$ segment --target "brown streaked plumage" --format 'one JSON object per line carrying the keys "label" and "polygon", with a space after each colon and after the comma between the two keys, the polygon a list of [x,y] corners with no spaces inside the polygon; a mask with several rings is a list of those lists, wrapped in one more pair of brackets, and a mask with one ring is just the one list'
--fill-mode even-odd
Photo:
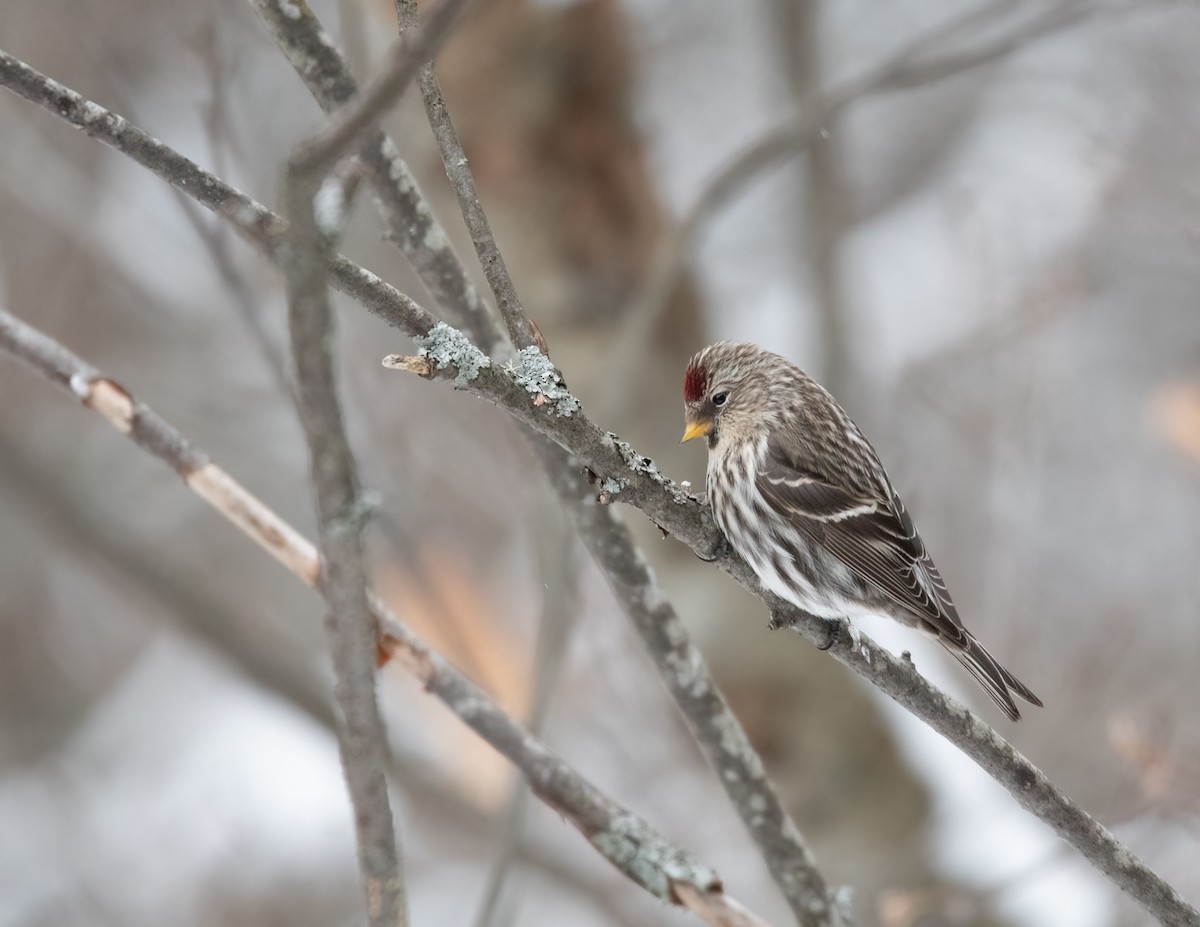
{"label": "brown streaked plumage", "polygon": [[909,626],[929,631],[969,671],[1011,720],[1020,718],[1013,694],[1040,707],[1042,701],[994,659],[962,624],[948,590],[870,443],[828,392],[787,359],[750,344],[720,342],[702,350],[689,362],[684,381],[686,440],[704,435],[708,445],[707,491],[714,517],[732,546],[756,572],[765,587],[808,612],[822,617],[852,619],[862,613],[885,614]]}

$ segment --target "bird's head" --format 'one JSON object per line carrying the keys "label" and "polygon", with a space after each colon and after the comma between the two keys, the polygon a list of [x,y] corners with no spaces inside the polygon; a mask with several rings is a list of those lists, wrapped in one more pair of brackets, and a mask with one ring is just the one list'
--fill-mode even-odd
{"label": "bird's head", "polygon": [[767,424],[772,392],[772,370],[780,364],[788,365],[783,359],[754,345],[728,342],[720,342],[706,348],[693,357],[686,370],[684,379],[685,429],[682,442],[704,435],[711,450],[723,439],[752,439]]}

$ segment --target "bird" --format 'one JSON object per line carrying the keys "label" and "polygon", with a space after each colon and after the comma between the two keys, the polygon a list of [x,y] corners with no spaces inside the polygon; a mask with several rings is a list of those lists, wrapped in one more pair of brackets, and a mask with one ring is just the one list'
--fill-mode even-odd
{"label": "bird", "polygon": [[865,614],[883,615],[930,633],[964,666],[1011,721],[1021,718],[1013,695],[1039,707],[1043,702],[994,658],[963,624],[945,584],[871,443],[829,392],[787,359],[753,344],[724,341],[706,347],[692,358],[684,375],[685,442],[704,436],[708,449],[706,495],[715,521],[731,548],[747,562],[765,588],[813,616],[851,621]]}

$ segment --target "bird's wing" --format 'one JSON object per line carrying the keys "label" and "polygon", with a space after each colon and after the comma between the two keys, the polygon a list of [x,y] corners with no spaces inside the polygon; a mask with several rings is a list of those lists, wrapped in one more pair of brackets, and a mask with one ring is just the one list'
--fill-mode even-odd
{"label": "bird's wing", "polygon": [[893,490],[886,496],[855,492],[837,485],[823,476],[797,468],[769,447],[767,457],[756,478],[757,489],[774,510],[843,563],[853,574],[890,598],[897,606],[921,619],[948,643],[963,649],[969,642],[942,578],[928,555],[908,513]]}

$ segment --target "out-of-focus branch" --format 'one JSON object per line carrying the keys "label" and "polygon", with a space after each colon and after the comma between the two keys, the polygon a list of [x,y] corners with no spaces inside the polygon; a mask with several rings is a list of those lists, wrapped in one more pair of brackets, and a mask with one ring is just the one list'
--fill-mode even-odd
{"label": "out-of-focus branch", "polygon": [[1022,5],[1006,0],[990,0],[918,36],[893,55],[862,74],[806,99],[796,114],[738,152],[711,175],[656,255],[646,284],[623,315],[625,320],[609,352],[618,368],[623,358],[640,357],[637,346],[645,342],[664,310],[702,230],[754,182],[775,167],[807,150],[833,118],[861,98],[896,90],[913,88],[955,75],[999,59],[1038,40],[1082,22],[1099,13],[1134,8],[1089,0],[1047,4],[1043,11],[1009,30],[965,51],[935,53],[948,43],[956,42],[1002,14]]}
{"label": "out-of-focus branch", "polygon": [[[358,157],[368,170],[377,206],[390,239],[402,250],[441,309],[469,334],[488,355],[497,356],[505,349],[505,334],[480,298],[397,148],[380,130],[365,134],[358,149]],[[330,113],[356,96],[359,87],[331,38],[303,0],[249,0],[259,16],[322,109]]]}
{"label": "out-of-focus branch", "polygon": [[[443,165],[455,193],[479,261],[496,301],[496,305],[513,344],[519,350],[536,344],[533,330],[520,301],[483,209],[468,160],[449,115],[434,68],[430,62],[421,69],[418,80],[427,117],[440,149]],[[396,0],[395,4],[402,35],[411,35],[418,27],[418,14],[415,0]]]}
{"label": "out-of-focus branch", "polygon": [[[724,893],[719,877],[712,870],[670,844],[647,823],[608,798],[513,721],[483,692],[419,639],[373,594],[368,602],[378,631],[378,647],[415,675],[421,684],[524,773],[537,797],[564,816],[619,871],[662,900],[687,907],[713,927],[768,926]],[[219,468],[176,429],[110,379],[57,342],[0,309],[0,350],[14,355],[70,392],[145,450],[173,468],[195,492],[309,586],[317,589],[321,570],[316,547]]]}
{"label": "out-of-focus branch", "polygon": [[[1118,886],[1165,923],[1200,927],[1200,913],[1104,828],[1047,779],[1043,773],[975,715],[928,683],[908,661],[898,659],[866,638],[846,632],[844,622],[830,640],[830,621],[805,613],[761,589],[755,575],[739,557],[720,558],[720,567],[758,594],[772,611],[772,626],[793,628],[883,691],[961,749],[1010,792],[1021,805],[1048,824]],[[550,379],[531,379],[526,368],[493,366],[460,335],[455,339],[442,326],[419,340],[425,356],[385,359],[385,365],[431,377],[455,377],[455,384],[502,406],[515,417],[566,447],[599,476],[609,495],[637,506],[662,528],[704,557],[714,550],[719,536],[706,509],[658,471],[652,460],[584,418],[576,399]]]}
{"label": "out-of-focus branch", "polygon": [[1080,23],[1098,14],[1133,10],[1132,3],[1117,4],[1100,0],[1062,0],[1046,3],[1023,23],[1019,23],[1008,31],[988,38],[967,49],[954,50],[921,58],[916,54],[891,73],[881,90],[890,91],[917,87],[955,76],[999,60],[1042,39]]}
{"label": "out-of-focus branch", "polygon": [[[541,583],[545,591],[533,663],[534,670],[533,691],[525,727],[533,737],[541,737],[565,669],[566,657],[579,607],[579,566],[574,536],[557,506],[551,512],[547,502],[545,524],[538,524]],[[510,796],[502,822],[495,859],[486,881],[478,913],[473,922],[478,927],[489,927],[500,922],[501,902],[524,830],[529,794],[525,784],[518,780]]]}
{"label": "out-of-focus branch", "polygon": [[[150,596],[177,630],[227,660],[253,683],[288,703],[322,728],[335,732],[335,712],[322,683],[308,679],[314,674],[294,661],[284,662],[266,656],[241,635],[219,628],[217,616],[226,606],[197,584],[183,581],[130,541],[129,533],[104,523],[93,509],[72,499],[22,449],[0,438],[0,479],[17,492],[23,503],[31,506],[32,516],[56,531],[60,541],[105,574],[117,576],[141,593]],[[402,782],[406,793],[445,830],[451,828],[483,835],[492,819],[457,791],[440,772],[413,756],[393,752],[388,765],[393,779]],[[519,833],[512,848],[513,862],[538,871],[579,895],[586,904],[616,923],[632,922],[632,914],[602,881],[584,877],[571,864]]]}
{"label": "out-of-focus branch", "polygon": [[[386,733],[379,711],[375,687],[376,629],[368,597],[367,575],[363,559],[362,531],[368,512],[344,425],[334,367],[334,325],[328,285],[334,242],[340,237],[353,194],[354,176],[328,176],[356,133],[370,126],[367,118],[382,96],[379,91],[297,148],[287,165],[284,194],[289,223],[283,261],[298,410],[308,444],[322,565],[318,587],[329,608],[327,627],[335,679],[335,696],[339,709],[337,731],[343,771],[353,811],[359,866],[370,927],[408,927],[407,896],[384,768]],[[383,86],[396,95],[402,88],[401,77],[414,75],[419,59],[439,36],[422,35],[413,40],[405,58],[393,58],[384,76],[373,87]]]}
{"label": "out-of-focus branch", "polygon": [[[596,505],[578,462],[542,435],[533,433],[530,441],[552,485],[572,516],[576,529],[604,574],[624,611],[629,615],[689,727],[753,839],[802,927],[830,927],[849,921],[816,865],[816,860],[781,803],[741,725],[727,705],[669,600],[663,593],[626,527],[611,510]],[[483,209],[467,158],[450,119],[434,68],[427,64],[418,77],[426,113],[479,260],[522,364],[541,364],[546,381],[555,389],[564,389],[564,382],[535,344],[534,334]],[[414,0],[395,0],[401,29],[407,33],[417,28],[417,12]]]}
{"label": "out-of-focus branch", "polygon": [[[798,166],[797,180],[806,209],[796,209],[793,222],[798,244],[806,246],[811,284],[812,313],[818,321],[819,337],[820,379],[831,392],[847,401],[856,385],[849,342],[849,309],[841,276],[840,252],[849,215],[847,183],[842,167],[841,133],[836,114],[829,114],[819,139],[809,146],[806,159]],[[820,25],[822,0],[776,0],[773,4],[775,29],[794,107],[801,120],[805,102],[819,92],[822,84],[823,61]]]}
{"label": "out-of-focus branch", "polygon": [[558,468],[548,474],[566,503],[581,537],[604,574],[617,600],[629,616],[691,732],[757,846],[800,925],[849,925],[851,921],[848,909],[825,881],[815,858],[766,775],[761,760],[712,677],[702,654],[693,642],[669,599],[665,596],[629,530],[611,506],[595,503],[597,491],[580,467]]}
{"label": "out-of-focus branch", "polygon": [[[510,414],[558,443],[605,480],[621,501],[628,501],[693,550],[707,556],[715,547],[719,535],[705,507],[660,473],[652,460],[589,421],[547,365],[497,367],[456,330],[436,321],[423,308],[369,272],[342,257],[332,259],[331,280],[373,313],[423,344],[425,355],[396,366],[428,376],[453,377],[461,386],[505,408]],[[870,640],[839,633],[829,646],[830,654],[883,691],[962,750],[1010,792],[1023,807],[1044,821],[1119,887],[1161,921],[1183,927],[1200,927],[1200,913],[990,728],[963,707],[934,688],[906,661],[898,660]],[[123,120],[0,51],[0,83],[132,157],[231,221],[269,256],[277,259],[278,217]],[[825,645],[829,639],[829,622],[802,612],[761,589],[751,569],[737,557],[722,558],[719,566],[764,600],[779,625],[795,628],[814,644]]]}

